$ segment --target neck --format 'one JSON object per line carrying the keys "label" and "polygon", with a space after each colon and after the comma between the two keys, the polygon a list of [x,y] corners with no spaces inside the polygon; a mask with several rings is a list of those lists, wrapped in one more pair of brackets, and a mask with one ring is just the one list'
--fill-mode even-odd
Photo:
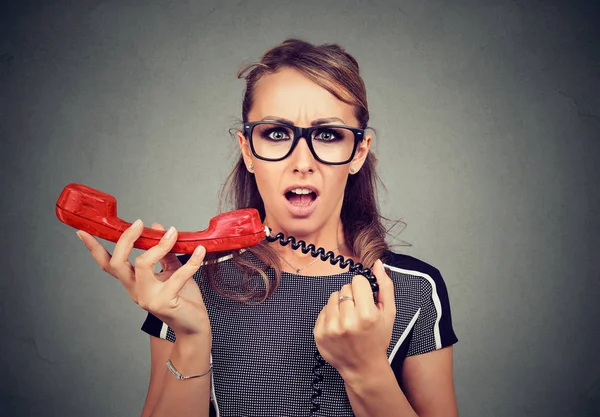
{"label": "neck", "polygon": [[[274,222],[270,222],[266,217],[264,223],[272,229],[272,234],[283,233],[285,239],[292,236],[298,241],[303,240],[307,245],[313,244],[317,249],[321,247],[327,252],[332,250],[336,256],[341,254],[346,259],[352,256],[352,252],[350,247],[345,240],[342,222],[339,218],[334,223],[325,225],[317,230],[308,233],[300,230],[293,230],[288,228],[282,227]],[[337,265],[332,265],[327,261],[323,262],[319,258],[315,258],[311,256],[310,252],[305,254],[299,249],[297,250],[292,249],[291,244],[283,246],[276,242],[273,242],[271,247],[277,252],[281,260],[282,270],[290,273],[306,275],[323,275],[336,274],[344,271]]]}

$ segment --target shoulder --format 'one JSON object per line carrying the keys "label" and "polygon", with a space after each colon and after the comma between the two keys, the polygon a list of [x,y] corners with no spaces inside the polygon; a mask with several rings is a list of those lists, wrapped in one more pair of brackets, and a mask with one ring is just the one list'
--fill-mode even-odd
{"label": "shoulder", "polygon": [[395,281],[401,276],[415,280],[420,280],[431,285],[434,290],[437,286],[445,288],[445,283],[441,273],[435,266],[420,259],[408,255],[395,253],[388,250],[383,259],[384,266],[392,273],[391,278]]}
{"label": "shoulder", "polygon": [[402,311],[408,307],[412,308],[409,313],[416,311],[414,316],[414,333],[406,355],[409,356],[434,350],[456,343],[458,340],[453,328],[449,296],[446,284],[438,268],[420,259],[407,255],[388,252],[382,260],[394,284],[394,289],[398,310]]}
{"label": "shoulder", "polygon": [[447,320],[449,327],[451,318],[449,297],[447,285],[439,269],[429,263],[417,258],[407,255],[394,253],[388,251],[382,260],[394,284],[397,303],[404,304],[410,302],[414,305],[418,305],[422,313],[429,312],[431,316],[445,323]]}

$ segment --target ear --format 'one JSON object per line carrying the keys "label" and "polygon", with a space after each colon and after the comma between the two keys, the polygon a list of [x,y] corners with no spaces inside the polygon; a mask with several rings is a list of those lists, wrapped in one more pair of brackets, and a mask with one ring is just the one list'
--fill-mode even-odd
{"label": "ear", "polygon": [[360,170],[364,163],[369,153],[372,139],[372,135],[368,133],[364,138],[359,144],[355,155],[349,166],[349,171],[351,175],[356,174]]}
{"label": "ear", "polygon": [[239,144],[243,159],[249,172],[253,172],[253,163],[251,150],[248,141],[242,132],[238,130],[237,133],[238,144]]}

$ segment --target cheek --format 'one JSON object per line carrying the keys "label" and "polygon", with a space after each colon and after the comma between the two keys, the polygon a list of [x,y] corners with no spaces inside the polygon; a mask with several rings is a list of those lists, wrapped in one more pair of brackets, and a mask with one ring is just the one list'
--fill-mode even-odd
{"label": "cheek", "polygon": [[336,201],[342,197],[346,186],[348,175],[346,169],[342,170],[340,169],[330,173],[329,178],[331,179],[327,183],[326,187],[327,191],[327,194],[332,196]]}
{"label": "cheek", "polygon": [[274,198],[278,192],[278,179],[281,178],[281,173],[278,173],[276,167],[270,166],[266,166],[261,164],[260,166],[255,166],[255,177],[259,191],[263,200],[268,200]]}

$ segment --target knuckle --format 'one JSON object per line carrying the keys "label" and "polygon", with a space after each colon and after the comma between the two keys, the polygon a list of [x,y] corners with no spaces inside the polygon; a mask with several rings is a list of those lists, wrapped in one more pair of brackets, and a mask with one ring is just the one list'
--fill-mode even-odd
{"label": "knuckle", "polygon": [[357,324],[355,319],[351,317],[345,317],[342,322],[341,330],[345,335],[346,333],[350,334],[354,333],[357,329]]}
{"label": "knuckle", "polygon": [[327,326],[326,333],[331,336],[335,337],[339,337],[344,335],[345,333],[345,329],[343,329],[341,325],[335,324],[329,324],[331,325]]}
{"label": "knuckle", "polygon": [[361,319],[362,323],[368,327],[369,327],[377,322],[377,317],[373,312],[370,311],[361,313]]}
{"label": "knuckle", "polygon": [[148,263],[147,262],[143,255],[138,257],[134,260],[134,266],[137,268],[141,268],[146,267]]}
{"label": "knuckle", "polygon": [[116,264],[116,260],[113,258],[111,258],[108,263],[108,266],[113,269],[116,269],[117,265]]}

